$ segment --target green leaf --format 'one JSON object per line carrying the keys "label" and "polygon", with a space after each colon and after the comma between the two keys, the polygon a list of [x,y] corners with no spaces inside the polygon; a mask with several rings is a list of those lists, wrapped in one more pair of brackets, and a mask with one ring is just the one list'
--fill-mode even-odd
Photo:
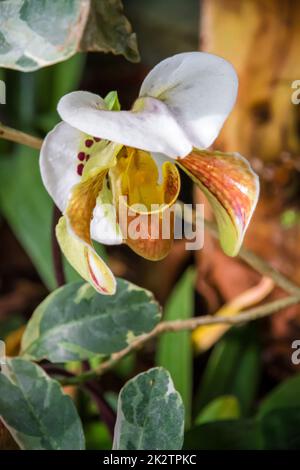
{"label": "green leaf", "polygon": [[[77,88],[78,88],[85,64],[86,60],[86,54],[76,54],[71,58],[63,62],[57,63],[51,67],[43,68],[33,74],[36,80],[36,86],[34,90],[37,107],[35,115],[35,126],[41,131],[43,135],[51,130],[59,121],[59,116],[56,109],[59,99],[64,95]],[[45,89],[47,89],[47,94],[45,93]]]}
{"label": "green leaf", "polygon": [[96,292],[90,284],[79,282],[68,284],[50,294],[37,308],[29,322],[22,341],[22,354],[34,360],[47,359],[53,362],[62,362],[87,359],[97,354],[111,354],[124,348],[138,336],[144,333],[151,331],[160,319],[160,308],[150,292],[136,286],[122,279],[117,280],[117,293],[113,296],[103,296]]}
{"label": "green leaf", "polygon": [[[0,179],[0,205],[1,211],[18,239],[30,257],[46,286],[51,290],[57,286],[54,273],[51,248],[51,231],[53,208],[53,204],[42,183],[39,168],[37,151],[23,146],[18,146],[16,153],[8,154],[7,142],[1,140]],[[55,111],[58,99],[61,95],[70,91],[77,86],[83,63],[82,57],[77,56],[72,59],[49,68],[43,69],[34,74],[22,74],[15,72],[6,71],[7,79],[11,85],[11,89],[22,90],[22,94],[13,93],[10,99],[11,106],[9,107],[10,117],[17,123],[20,128],[33,132],[33,118],[40,111],[54,114],[45,131],[49,131],[57,121],[58,117]],[[64,262],[66,278],[70,282],[81,278],[71,267],[65,259]],[[40,117],[37,117],[37,124],[41,127]],[[101,248],[101,257],[105,249]],[[28,109],[31,109],[29,120]],[[35,107],[38,102],[38,109]]]}
{"label": "green leaf", "polygon": [[300,407],[300,374],[297,374],[279,385],[263,400],[259,408],[258,416],[263,416],[272,411],[281,408],[289,408]]}
{"label": "green leaf", "polygon": [[121,0],[112,0],[106,1],[90,0],[90,12],[86,27],[80,45],[80,50],[87,51],[101,51],[124,55],[129,61],[136,62],[140,60],[136,39],[136,35],[132,31],[131,25],[123,13],[123,6]]}
{"label": "green leaf", "polygon": [[162,368],[153,368],[146,372],[140,374],[131,380],[124,386],[119,395],[117,420],[115,430],[113,449],[117,450],[181,450],[183,440],[184,418],[184,408],[180,395],[175,389],[169,373]]}
{"label": "green leaf", "polygon": [[81,423],[75,407],[70,397],[64,394],[58,382],[49,378],[39,366],[20,358],[7,359],[7,364],[0,376],[0,414],[3,421],[20,447],[27,450],[84,450],[84,438]]}
{"label": "green leaf", "polygon": [[71,57],[78,49],[81,35],[84,29],[89,13],[89,2],[82,2],[78,0],[9,0],[0,2],[0,30],[1,34],[0,61],[1,66],[24,71],[32,71],[42,67]]}
{"label": "green leaf", "polygon": [[132,352],[134,353],[129,354],[116,363],[114,367],[114,372],[120,377],[124,379],[124,380],[133,375],[134,370],[136,366],[137,352]]}
{"label": "green leaf", "polygon": [[135,34],[132,33],[130,24],[123,14],[121,0],[111,0],[107,2],[101,2],[93,0],[7,0],[0,2],[0,65],[7,68],[11,68],[23,71],[32,71],[67,59],[74,55],[78,50],[87,51],[97,51],[112,52],[116,54],[122,54],[130,60],[135,61],[139,60]]}
{"label": "green leaf", "polygon": [[120,111],[121,109],[121,107],[118,96],[118,92],[116,91],[111,91],[105,96],[104,100],[109,110]]}
{"label": "green leaf", "polygon": [[25,147],[20,147],[18,154],[7,157],[3,156],[0,161],[0,198],[1,210],[9,224],[36,266],[42,278],[48,287],[52,289],[56,285],[55,281],[51,256],[51,223],[52,203],[42,184],[39,172],[38,159],[37,151],[29,149]]}
{"label": "green leaf", "polygon": [[213,400],[207,405],[203,409],[195,420],[195,424],[198,425],[213,421],[236,419],[240,418],[240,408],[238,400],[233,396],[228,395],[219,397]]}
{"label": "green leaf", "polygon": [[104,450],[111,449],[112,445],[112,441],[108,430],[104,423],[100,422],[94,422],[92,423],[87,423],[84,428],[86,439],[86,446],[87,450]]}
{"label": "green leaf", "polygon": [[261,360],[260,357],[260,348],[257,338],[255,325],[251,324],[244,327],[235,328],[229,331],[225,336],[214,348],[207,363],[196,397],[196,408],[198,412],[213,399],[223,395],[229,394],[236,396],[240,404],[242,414],[247,415],[253,403],[254,398],[256,394],[260,373]]}
{"label": "green leaf", "polygon": [[[172,333],[167,333],[159,337],[157,349],[156,364],[166,368],[170,373],[176,389],[181,395],[185,407],[186,419],[186,426],[189,427],[191,416],[192,373],[192,365],[193,357],[190,332],[186,331]],[[194,269],[188,269],[175,287],[164,310],[164,320],[170,321],[173,320],[184,320],[192,317],[194,312]]]}
{"label": "green leaf", "polygon": [[184,449],[199,450],[253,450],[262,449],[263,447],[261,431],[259,423],[253,419],[242,419],[244,420],[221,421],[212,422],[197,426],[189,431],[185,436]]}
{"label": "green leaf", "polygon": [[294,408],[290,408],[273,410],[262,417],[260,421],[264,440],[264,448],[268,450],[299,450],[300,446],[300,407]]}
{"label": "green leaf", "polygon": [[300,406],[296,407],[287,407],[279,409],[275,409],[262,415],[246,419],[226,421],[217,421],[199,425],[189,431],[185,437],[184,449],[215,450],[297,450],[300,448]]}

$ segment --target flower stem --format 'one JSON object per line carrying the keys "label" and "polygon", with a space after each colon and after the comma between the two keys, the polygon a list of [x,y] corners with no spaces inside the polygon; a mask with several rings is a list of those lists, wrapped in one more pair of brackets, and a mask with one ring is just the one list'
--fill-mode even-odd
{"label": "flower stem", "polygon": [[[275,283],[278,286],[288,293],[293,295],[300,296],[300,287],[298,286],[270,265],[270,264],[254,253],[242,246],[237,256],[255,270],[260,273],[264,276],[271,278]],[[205,219],[204,222],[205,228],[214,238],[218,239],[219,237],[217,226],[215,222]],[[183,211],[184,216],[189,223],[195,221],[196,214],[195,210],[188,211]],[[180,201],[177,202],[183,207],[184,203]]]}
{"label": "flower stem", "polygon": [[98,409],[100,416],[107,427],[109,431],[112,439],[114,435],[114,429],[116,420],[116,416],[114,412],[109,404],[105,399],[103,395],[103,392],[99,384],[96,380],[91,380],[93,381],[86,382],[84,385],[86,389],[90,394],[94,401]]}
{"label": "flower stem", "polygon": [[53,209],[52,226],[52,254],[53,264],[57,286],[59,287],[63,286],[66,282],[65,278],[63,262],[62,253],[55,234],[55,228],[61,215],[60,210],[54,205]]}
{"label": "flower stem", "polygon": [[[114,429],[116,418],[116,416],[114,412],[103,396],[103,392],[100,386],[97,381],[93,380],[91,381],[87,381],[82,384],[86,390],[91,396],[94,400],[97,406],[102,421],[106,424],[112,438],[113,438],[114,434]],[[48,375],[52,376],[63,377],[67,380],[71,380],[76,379],[76,375],[69,371],[60,367],[50,364],[44,364],[42,366]]]}

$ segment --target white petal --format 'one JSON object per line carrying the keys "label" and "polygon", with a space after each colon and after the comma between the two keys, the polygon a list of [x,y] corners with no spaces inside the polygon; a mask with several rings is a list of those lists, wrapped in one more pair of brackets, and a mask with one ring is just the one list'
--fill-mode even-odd
{"label": "white petal", "polygon": [[106,245],[112,245],[121,244],[123,240],[122,234],[118,223],[117,222],[117,216],[115,207],[113,204],[112,192],[108,189],[106,182],[103,188],[97,198],[97,202],[93,212],[93,218],[91,222],[91,235],[92,239]]}
{"label": "white petal", "polygon": [[76,158],[82,136],[81,132],[65,123],[61,122],[45,137],[40,154],[40,169],[43,182],[45,187],[59,209],[63,212],[66,207],[71,188],[80,181],[80,177],[77,173],[77,166],[78,162]]}
{"label": "white petal", "polygon": [[203,148],[210,146],[217,136],[226,118],[232,109],[237,95],[238,81],[236,73],[231,64],[222,58],[211,54],[199,52],[190,52],[175,55],[161,62],[148,74],[143,83],[140,92],[140,97],[150,96],[162,100],[170,109],[185,132],[194,147]]}
{"label": "white petal", "polygon": [[66,95],[61,99],[58,105],[58,111],[62,119],[72,126],[90,135],[106,139],[115,142],[144,150],[164,153],[170,157],[183,156],[187,155],[192,149],[191,145],[185,134],[168,108],[164,103],[158,100],[150,98],[140,99],[135,102],[133,111],[111,111],[105,110],[102,98],[97,95],[88,92],[78,91]]}

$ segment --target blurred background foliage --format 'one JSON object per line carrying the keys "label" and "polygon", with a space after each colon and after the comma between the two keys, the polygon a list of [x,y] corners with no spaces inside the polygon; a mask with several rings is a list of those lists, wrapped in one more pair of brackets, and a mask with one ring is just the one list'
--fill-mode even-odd
{"label": "blurred background foliage", "polygon": [[[280,104],[261,90],[277,84],[288,101],[291,81],[300,78],[295,58],[291,55],[287,75],[278,76],[278,64],[295,39],[293,16],[300,14],[299,5],[293,1],[248,1],[151,0],[124,0],[125,13],[137,35],[141,61],[130,63],[120,55],[97,53],[78,53],[64,61],[36,71],[24,73],[14,70],[0,69],[0,77],[7,85],[7,105],[0,107],[1,121],[18,129],[43,137],[59,120],[56,110],[57,101],[64,94],[76,89],[90,90],[104,96],[111,90],[118,90],[122,108],[129,108],[145,75],[154,64],[174,53],[202,48],[222,55],[233,62],[240,74],[241,90],[236,110],[220,136],[218,148],[244,152],[261,175],[263,191],[258,210],[247,239],[247,244],[299,283],[299,166],[299,112],[288,102],[289,123],[293,118],[293,146],[283,137],[278,146],[254,146],[253,142],[273,141],[274,134],[287,132],[280,118]],[[291,362],[291,342],[300,336],[300,312],[297,306],[280,313],[275,319],[268,319],[247,326],[232,328],[215,344],[202,354],[196,354],[189,332],[169,333],[124,359],[100,381],[105,399],[115,412],[117,394],[127,379],[154,365],[162,365],[170,371],[176,387],[182,396],[186,414],[186,448],[200,449],[300,448],[300,382],[299,367]],[[38,152],[1,140],[0,145],[0,338],[7,340],[8,354],[17,354],[22,328],[45,295],[56,287],[52,258],[53,218],[53,205],[41,182],[38,165]],[[204,252],[194,254],[184,250],[184,242],[176,241],[170,254],[165,260],[155,263],[141,259],[125,247],[97,247],[108,260],[114,273],[152,291],[164,307],[164,318],[171,320],[217,312],[221,307],[249,288],[258,284],[259,276],[237,260],[229,260],[207,235]],[[75,399],[84,424],[88,449],[106,449],[111,447],[111,437],[94,403],[86,394],[71,387],[67,390]],[[202,196],[195,192],[183,175],[183,184],[180,197],[184,201],[203,202]],[[251,28],[242,29],[249,21],[256,32],[264,19],[267,28],[255,36]],[[65,263],[67,281],[78,279],[77,274]],[[271,52],[258,60],[262,42]],[[283,295],[277,288],[270,297],[277,298]],[[290,35],[286,30],[287,24],[292,25]]]}

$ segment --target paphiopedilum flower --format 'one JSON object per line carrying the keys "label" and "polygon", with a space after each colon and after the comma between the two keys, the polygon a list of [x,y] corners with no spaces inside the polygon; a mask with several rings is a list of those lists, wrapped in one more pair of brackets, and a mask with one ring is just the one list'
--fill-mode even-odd
{"label": "paphiopedilum flower", "polygon": [[71,265],[100,293],[111,294],[115,293],[115,279],[109,268],[93,248],[92,239],[104,243],[126,243],[135,251],[146,258],[156,260],[166,256],[172,244],[172,236],[167,240],[150,238],[136,239],[129,236],[124,239],[124,227],[116,217],[120,196],[126,196],[128,208],[135,204],[144,204],[151,216],[151,204],[161,204],[159,216],[176,201],[180,187],[180,166],[203,191],[212,205],[219,228],[221,246],[228,255],[233,256],[237,254],[257,201],[259,189],[258,179],[246,160],[237,153],[227,153],[205,150],[213,143],[235,102],[238,84],[236,73],[231,65],[223,59],[206,53],[191,52],[176,55],[161,62],[148,74],[142,84],[139,95],[130,111],[120,111],[116,95],[111,93],[106,99],[90,92],[78,91],[64,96],[57,105],[62,121],[47,136],[42,147],[40,159],[41,174],[46,188],[63,214],[58,224],[56,233],[61,248]]}

